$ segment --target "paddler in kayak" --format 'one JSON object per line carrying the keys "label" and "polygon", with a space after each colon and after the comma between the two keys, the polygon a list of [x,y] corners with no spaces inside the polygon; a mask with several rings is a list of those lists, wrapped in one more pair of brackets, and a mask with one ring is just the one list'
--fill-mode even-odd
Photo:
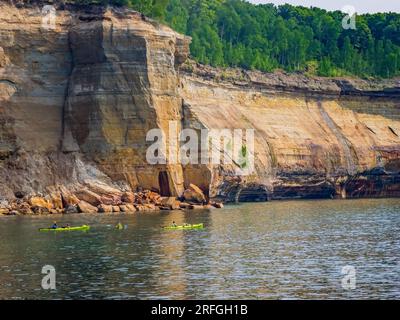
{"label": "paddler in kayak", "polygon": [[120,221],[115,227],[117,230],[122,230],[124,227],[121,223]]}
{"label": "paddler in kayak", "polygon": [[57,229],[58,227],[57,223],[55,220],[53,224],[51,227],[51,229]]}
{"label": "paddler in kayak", "polygon": [[177,227],[177,223],[176,225],[175,221],[173,221],[171,226],[173,227]]}

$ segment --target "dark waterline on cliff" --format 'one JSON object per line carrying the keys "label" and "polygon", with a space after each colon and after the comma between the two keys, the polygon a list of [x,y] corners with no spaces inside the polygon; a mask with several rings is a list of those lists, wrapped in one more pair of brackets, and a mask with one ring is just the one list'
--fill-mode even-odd
{"label": "dark waterline on cliff", "polygon": [[[276,298],[327,299],[338,298],[345,299],[400,298],[400,199],[365,199],[361,200],[345,200],[287,201],[236,205],[228,206],[221,210],[138,214],[130,215],[70,215],[56,217],[58,222],[78,225],[86,223],[93,227],[89,232],[53,233],[39,233],[37,229],[51,224],[55,217],[5,217],[0,219],[0,299],[149,299],[153,298],[198,299],[269,299]],[[41,288],[41,270],[44,265],[52,265],[56,268],[57,290],[47,292]],[[197,231],[161,231],[160,226],[169,224],[174,220],[178,223],[204,222],[206,229]],[[341,268],[347,265],[354,266],[356,270],[356,290],[343,290]],[[111,227],[119,221],[128,226],[127,230],[117,231]]]}

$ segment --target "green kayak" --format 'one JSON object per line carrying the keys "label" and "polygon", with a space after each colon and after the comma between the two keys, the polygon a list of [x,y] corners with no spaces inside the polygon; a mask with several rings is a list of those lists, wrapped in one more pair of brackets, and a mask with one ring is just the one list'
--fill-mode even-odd
{"label": "green kayak", "polygon": [[204,228],[203,222],[199,224],[190,224],[178,226],[173,226],[163,227],[164,230],[185,230],[196,229],[200,229]]}
{"label": "green kayak", "polygon": [[90,226],[86,225],[81,225],[83,226],[73,227],[68,227],[62,228],[64,227],[54,228],[42,228],[38,230],[42,232],[54,231],[58,232],[59,231],[86,231],[90,229]]}

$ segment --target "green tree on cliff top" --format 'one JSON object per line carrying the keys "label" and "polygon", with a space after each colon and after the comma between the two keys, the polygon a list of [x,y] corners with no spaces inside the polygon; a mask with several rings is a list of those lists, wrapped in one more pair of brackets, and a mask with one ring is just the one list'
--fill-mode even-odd
{"label": "green tree on cliff top", "polygon": [[345,15],[338,11],[330,12],[317,8],[308,8],[286,4],[278,7],[271,4],[263,4],[255,5],[243,0],[75,0],[80,3],[97,3],[130,6],[146,15],[168,24],[176,30],[192,37],[191,54],[197,61],[215,66],[230,66],[269,71],[279,68],[289,71],[300,71],[310,75],[315,74],[327,76],[349,75],[383,77],[391,77],[400,75],[400,14],[392,13],[367,14],[357,16],[355,30],[342,28],[342,20]]}

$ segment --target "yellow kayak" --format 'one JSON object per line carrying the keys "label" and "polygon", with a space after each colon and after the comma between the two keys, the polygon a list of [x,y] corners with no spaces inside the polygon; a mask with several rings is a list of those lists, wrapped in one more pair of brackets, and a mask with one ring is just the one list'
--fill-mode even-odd
{"label": "yellow kayak", "polygon": [[200,229],[204,228],[203,222],[199,224],[189,224],[178,226],[173,226],[163,227],[164,230],[185,230],[196,229]]}
{"label": "yellow kayak", "polygon": [[42,232],[54,231],[58,232],[59,231],[86,231],[90,229],[90,226],[86,225],[81,225],[83,226],[72,227],[68,227],[62,228],[64,227],[52,228],[42,228],[38,230]]}

